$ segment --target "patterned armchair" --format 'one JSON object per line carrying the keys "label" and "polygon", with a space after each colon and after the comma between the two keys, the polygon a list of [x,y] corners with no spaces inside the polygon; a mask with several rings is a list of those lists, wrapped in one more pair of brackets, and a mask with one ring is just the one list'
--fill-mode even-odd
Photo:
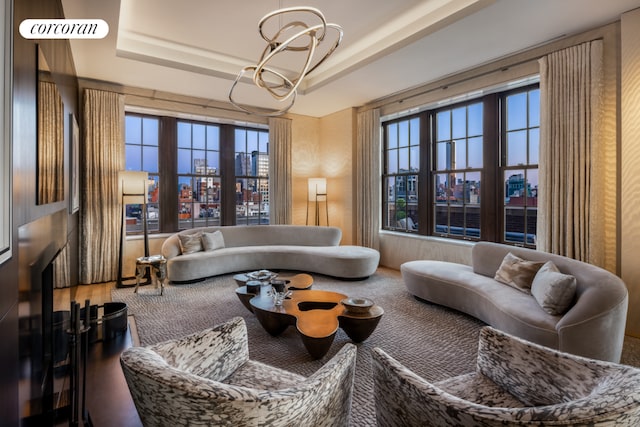
{"label": "patterned armchair", "polygon": [[356,355],[356,346],[348,343],[330,360],[311,376],[305,377],[249,359],[246,324],[242,318],[237,317],[216,327],[175,340],[171,340],[147,347],[133,347],[124,351],[120,360],[125,377],[142,422],[147,426],[255,426],[259,425],[282,426],[347,426],[349,422]]}
{"label": "patterned armchair", "polygon": [[486,426],[547,425],[599,425],[640,426],[640,369],[628,366],[584,358],[544,347],[506,334],[490,327],[481,329],[476,371],[432,384],[419,377],[377,347],[373,351],[373,366],[376,412],[378,426]]}

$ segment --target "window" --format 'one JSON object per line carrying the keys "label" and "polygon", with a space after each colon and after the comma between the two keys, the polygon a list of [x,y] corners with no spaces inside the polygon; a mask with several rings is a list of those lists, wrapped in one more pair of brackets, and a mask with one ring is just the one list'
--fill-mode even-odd
{"label": "window", "polygon": [[243,129],[235,129],[235,173],[236,203],[236,224],[261,224],[268,223],[269,213],[269,185],[268,174],[269,168],[268,145],[268,132]]}
{"label": "window", "polygon": [[181,121],[177,122],[177,169],[178,175],[177,182],[178,221],[180,229],[191,228],[195,227],[220,225],[221,201],[220,160],[220,130],[218,126],[214,125]]}
{"label": "window", "polygon": [[[268,130],[248,127],[131,113],[126,113],[125,133],[126,169],[147,171],[154,184],[149,189],[148,219],[150,231],[163,232],[172,232],[193,227],[260,223],[269,224]],[[128,221],[127,233],[141,232],[141,210],[139,205],[127,206]]]}
{"label": "window", "polygon": [[[159,191],[159,122],[158,118],[135,115],[126,115],[125,122],[125,169],[131,171],[145,171],[149,173],[149,180],[154,182],[149,187],[149,192],[147,196],[147,209],[148,227],[150,231],[159,231],[159,201],[158,197]],[[126,233],[142,232],[142,204],[127,204],[126,208]]]}
{"label": "window", "polygon": [[478,102],[471,104],[435,111],[433,147],[435,151],[435,163],[432,181],[434,185],[433,199],[434,225],[433,232],[438,235],[480,238],[480,197],[483,163],[483,116],[482,103]]}
{"label": "window", "polygon": [[383,229],[469,240],[485,240],[530,246],[535,245],[537,207],[539,128],[539,90],[537,84],[502,93],[492,94],[468,101],[428,110],[411,116],[383,122],[384,137],[383,150]]}
{"label": "window", "polygon": [[540,109],[539,88],[527,91],[514,93],[504,96],[503,111],[505,125],[503,131],[503,171],[504,195],[503,199],[504,229],[503,241],[522,244],[535,245],[537,210],[539,141]]}
{"label": "window", "polygon": [[385,140],[384,189],[384,214],[383,221],[388,229],[397,229],[405,231],[416,231],[418,226],[417,207],[418,185],[418,174],[420,170],[420,129],[419,118],[411,118],[391,123],[385,129]]}

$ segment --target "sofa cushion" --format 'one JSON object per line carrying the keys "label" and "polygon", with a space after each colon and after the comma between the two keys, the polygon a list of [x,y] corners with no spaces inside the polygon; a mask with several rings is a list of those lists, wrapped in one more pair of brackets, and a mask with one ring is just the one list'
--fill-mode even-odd
{"label": "sofa cushion", "polygon": [[219,249],[221,249],[225,247],[224,237],[221,232],[218,230],[214,232],[202,232],[202,245],[205,251],[213,251]]}
{"label": "sofa cushion", "polygon": [[188,254],[198,252],[203,250],[201,238],[201,233],[195,234],[180,234],[178,235],[181,252],[183,254]]}
{"label": "sofa cushion", "polygon": [[574,276],[561,273],[552,261],[548,261],[540,269],[534,278],[531,288],[531,293],[543,309],[550,314],[555,315],[563,314],[570,306],[574,298],[577,285],[576,279]]}
{"label": "sofa cushion", "polygon": [[494,279],[499,282],[506,284],[526,293],[530,293],[530,289],[535,275],[544,263],[542,262],[527,261],[509,252],[504,258],[498,270],[495,275]]}

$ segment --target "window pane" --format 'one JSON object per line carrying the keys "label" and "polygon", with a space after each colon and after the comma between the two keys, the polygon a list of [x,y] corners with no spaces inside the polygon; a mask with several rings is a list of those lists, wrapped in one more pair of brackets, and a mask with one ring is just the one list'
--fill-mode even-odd
{"label": "window pane", "polygon": [[529,91],[529,127],[536,127],[540,125],[540,93],[539,89]]}
{"label": "window pane", "polygon": [[409,149],[406,147],[398,150],[399,162],[399,171],[402,172],[408,172],[409,170]]}
{"label": "window pane", "polygon": [[437,140],[442,141],[451,139],[451,132],[450,127],[451,119],[450,121],[451,114],[449,110],[437,113]]}
{"label": "window pane", "polygon": [[126,170],[137,171],[143,170],[142,169],[141,147],[138,145],[131,145],[127,144],[125,147],[125,153],[126,159],[125,164]]}
{"label": "window pane", "polygon": [[259,135],[259,151],[264,153],[268,153],[269,149],[268,151],[269,136],[268,132],[259,132],[258,137]]}
{"label": "window pane", "polygon": [[411,171],[419,171],[420,167],[420,151],[418,147],[414,147],[410,149],[410,167]]}
{"label": "window pane", "polygon": [[447,142],[441,142],[437,144],[436,149],[437,153],[436,154],[437,161],[436,170],[445,170],[450,168],[451,154],[450,152],[451,144]]}
{"label": "window pane", "polygon": [[192,147],[195,149],[206,149],[205,136],[205,126],[200,124],[192,124]]}
{"label": "window pane", "polygon": [[524,170],[509,170],[505,172],[505,205],[516,206],[524,206],[524,200],[526,185]]}
{"label": "window pane", "polygon": [[529,129],[529,164],[534,165],[539,164],[539,128]]}
{"label": "window pane", "polygon": [[191,150],[185,149],[178,149],[178,163],[177,165],[178,173],[182,174],[186,174],[191,173]]}
{"label": "window pane", "polygon": [[190,177],[178,176],[178,220],[180,228],[193,228],[193,223],[192,211],[193,209],[193,187]]}
{"label": "window pane", "polygon": [[527,124],[527,93],[524,92],[513,95],[507,96],[507,131],[526,128]]}
{"label": "window pane", "polygon": [[125,140],[127,144],[141,144],[142,128],[142,118],[135,116],[128,116],[128,114],[125,118]]}
{"label": "window pane", "polygon": [[258,151],[258,141],[257,132],[253,131],[248,131],[247,134],[247,152],[250,153],[255,152],[253,151]]}
{"label": "window pane", "polygon": [[469,168],[483,168],[483,137],[476,137],[468,139],[468,160],[467,158]]}
{"label": "window pane", "polygon": [[158,173],[158,146],[143,146],[143,159],[142,170],[151,173]]}
{"label": "window pane", "polygon": [[390,149],[397,148],[398,144],[398,127],[397,123],[393,123],[388,126],[387,131],[388,135],[387,148]]}
{"label": "window pane", "polygon": [[418,118],[415,118],[410,121],[410,145],[414,146],[418,146],[420,141],[420,122]]}
{"label": "window pane", "polygon": [[399,130],[399,138],[398,136],[399,142],[398,140],[399,147],[405,147],[410,144],[409,143],[409,125],[408,121],[403,121],[398,124]]}
{"label": "window pane", "polygon": [[392,174],[398,173],[398,155],[397,150],[393,149],[395,150],[389,150],[387,153],[388,162],[387,167],[387,173]]}
{"label": "window pane", "polygon": [[469,204],[479,204],[481,199],[480,197],[481,181],[481,172],[467,172],[466,175],[466,202]]}
{"label": "window pane", "polygon": [[178,139],[177,141],[178,147],[185,148],[191,148],[191,124],[183,122],[178,122],[177,127],[177,135]]}
{"label": "window pane", "polygon": [[467,132],[466,131],[466,107],[457,108],[452,111],[452,138],[457,139],[466,137]]}
{"label": "window pane", "polygon": [[452,167],[455,169],[462,169],[467,168],[466,153],[466,140],[462,139],[463,140],[457,140],[453,142],[454,147],[455,151],[455,165]]}
{"label": "window pane", "polygon": [[219,152],[215,151],[207,151],[207,175],[218,175],[220,170],[219,157]]}
{"label": "window pane", "polygon": [[483,116],[482,103],[478,103],[469,105],[467,110],[468,118],[467,129],[468,127],[468,136],[477,136],[483,134]]}
{"label": "window pane", "polygon": [[202,175],[206,174],[206,151],[202,150],[196,150],[192,150],[193,168],[190,172],[195,174]]}
{"label": "window pane", "polygon": [[507,166],[525,165],[527,162],[526,155],[527,157],[527,145],[526,143],[527,131],[516,131],[507,133]]}
{"label": "window pane", "polygon": [[206,129],[207,135],[206,134],[207,141],[207,149],[210,150],[220,151],[219,131],[219,127],[209,125],[211,126],[207,126],[207,131]]}
{"label": "window pane", "polygon": [[159,137],[158,128],[159,124],[158,123],[158,119],[152,118],[144,118],[143,123],[143,144],[147,145],[151,145],[158,146]]}
{"label": "window pane", "polygon": [[436,203],[446,203],[449,201],[451,194],[448,179],[449,175],[445,174],[437,174],[435,178],[435,185]]}
{"label": "window pane", "polygon": [[434,212],[435,218],[434,224],[435,222],[435,227],[434,231],[438,234],[449,233],[449,225],[448,221],[449,217],[449,210],[448,205],[444,204],[445,205],[439,204],[435,206]]}

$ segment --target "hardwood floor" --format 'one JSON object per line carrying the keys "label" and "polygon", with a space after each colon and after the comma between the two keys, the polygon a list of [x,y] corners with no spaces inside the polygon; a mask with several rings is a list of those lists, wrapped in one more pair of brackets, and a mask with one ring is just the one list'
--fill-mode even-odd
{"label": "hardwood floor", "polygon": [[[119,356],[123,350],[134,344],[130,329],[125,334],[121,334],[110,340],[100,340],[89,345],[86,378],[86,408],[93,426],[98,427],[138,427],[142,425],[130,394],[119,363]],[[100,306],[111,301],[111,291],[115,286],[115,282],[101,284],[83,285],[72,288],[54,289],[54,310],[69,310],[71,301],[78,301],[82,307],[88,298],[91,304]]]}
{"label": "hardwood floor", "polygon": [[69,310],[71,300],[72,301],[76,301],[83,305],[86,299],[90,299],[91,304],[103,305],[106,302],[111,302],[111,291],[115,286],[115,282],[107,282],[107,283],[88,285],[81,285],[70,288],[56,289],[54,291],[54,310]]}

